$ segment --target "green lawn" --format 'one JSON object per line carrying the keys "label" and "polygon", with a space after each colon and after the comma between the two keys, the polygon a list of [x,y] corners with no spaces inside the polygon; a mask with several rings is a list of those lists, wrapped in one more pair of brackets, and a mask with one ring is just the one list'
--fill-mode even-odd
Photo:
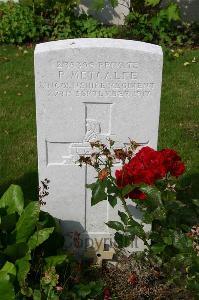
{"label": "green lawn", "polygon": [[[35,199],[37,191],[37,162],[36,139],[34,90],[33,55],[33,49],[27,48],[19,48],[12,46],[0,46],[0,129],[0,193],[3,193],[10,183],[16,183],[21,184],[26,197]],[[161,104],[159,139],[159,148],[163,148],[168,147],[176,149],[181,155],[187,166],[187,172],[183,180],[187,183],[193,182],[193,193],[196,194],[197,188],[199,157],[198,148],[199,134],[199,83],[198,79],[199,75],[199,49],[185,52],[180,58],[173,60],[165,58]],[[184,62],[191,62],[195,56],[197,62],[184,67]]]}

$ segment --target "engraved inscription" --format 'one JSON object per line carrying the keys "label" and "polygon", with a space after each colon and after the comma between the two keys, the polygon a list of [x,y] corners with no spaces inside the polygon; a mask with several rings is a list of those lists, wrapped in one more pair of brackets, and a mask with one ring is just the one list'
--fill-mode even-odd
{"label": "engraved inscription", "polygon": [[40,81],[39,87],[44,91],[47,96],[54,97],[69,97],[71,96],[79,98],[93,97],[120,98],[126,98],[139,97],[137,98],[148,97],[153,92],[155,84],[154,82],[143,82],[140,78],[139,71],[140,73],[140,64],[137,62],[116,62],[112,61],[100,62],[85,61],[81,62],[77,62],[60,60],[61,61],[54,62],[55,74],[55,80],[51,81],[46,80]]}

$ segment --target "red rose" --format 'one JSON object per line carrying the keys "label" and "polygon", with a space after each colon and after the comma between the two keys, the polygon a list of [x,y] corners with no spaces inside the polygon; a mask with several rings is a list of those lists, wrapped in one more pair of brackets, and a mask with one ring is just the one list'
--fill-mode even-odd
{"label": "red rose", "polygon": [[[124,165],[121,170],[116,170],[115,174],[116,178],[116,182],[119,188],[123,188],[125,186],[129,184],[140,184],[144,183],[149,185],[153,185],[158,179],[163,179],[169,171],[172,176],[178,177],[185,171],[185,167],[181,160],[180,156],[173,150],[169,149],[165,149],[161,151],[156,151],[149,147],[143,147],[130,161],[130,162]],[[147,196],[137,188],[126,196],[132,199],[138,199],[145,200]]]}
{"label": "red rose", "polygon": [[163,157],[163,163],[167,171],[167,173],[170,172],[172,176],[178,177],[184,173],[185,169],[185,167],[180,157],[177,153],[177,152],[171,149],[165,149],[161,151],[160,151]]}
{"label": "red rose", "polygon": [[[151,175],[149,180],[149,184],[153,184],[155,180],[162,178],[166,175],[166,169],[162,163],[163,159],[162,154],[159,152],[149,147],[144,147],[131,159],[130,164],[134,169],[138,169],[149,170],[149,174]],[[143,181],[147,184],[148,182]],[[152,176],[151,172],[153,173],[153,176]],[[152,177],[153,177],[153,181],[152,178]]]}
{"label": "red rose", "polygon": [[147,169],[145,170],[137,170],[134,174],[134,176],[133,183],[138,184],[144,183],[147,184],[151,185],[154,184],[155,178],[153,171],[151,169]]}
{"label": "red rose", "polygon": [[183,174],[185,170],[185,166],[183,162],[179,161],[178,161],[174,163],[170,170],[171,175],[177,177],[178,177]]}
{"label": "red rose", "polygon": [[125,165],[121,170],[116,170],[115,174],[116,178],[116,181],[119,188],[122,188],[127,185],[130,184],[130,179],[128,173],[125,169]]}
{"label": "red rose", "polygon": [[161,150],[160,153],[162,153],[164,157],[165,160],[170,161],[177,161],[182,159],[180,157],[177,153],[177,152],[171,149],[166,148],[166,149]]}

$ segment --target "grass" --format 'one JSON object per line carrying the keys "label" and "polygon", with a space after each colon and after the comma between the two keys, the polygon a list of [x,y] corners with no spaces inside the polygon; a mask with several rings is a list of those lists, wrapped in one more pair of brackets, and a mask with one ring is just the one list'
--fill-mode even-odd
{"label": "grass", "polygon": [[[11,183],[16,183],[21,185],[25,193],[25,197],[35,199],[37,192],[37,161],[36,138],[35,108],[34,93],[33,48],[9,46],[0,46],[0,121],[0,182],[0,193],[2,194]],[[193,186],[192,192],[195,198],[197,191],[199,157],[198,149],[199,133],[199,125],[198,121],[199,117],[199,88],[198,75],[199,71],[198,62],[184,66],[184,62],[191,62],[195,56],[197,61],[199,60],[199,50],[189,50],[177,59],[173,59],[165,58],[164,63],[163,84],[162,91],[160,121],[159,138],[159,148],[163,148],[167,147],[175,149],[179,152],[186,164],[187,168],[186,176],[182,180],[187,184],[192,182]]]}
{"label": "grass", "polygon": [[1,123],[0,127],[1,131],[0,138],[1,151],[0,164],[0,184],[2,193],[7,188],[10,183],[16,183],[21,184],[25,193],[28,198],[36,196],[37,176],[37,162],[36,139],[35,110],[34,94],[33,49],[20,48],[8,46],[2,46],[0,49],[0,83],[0,115]]}

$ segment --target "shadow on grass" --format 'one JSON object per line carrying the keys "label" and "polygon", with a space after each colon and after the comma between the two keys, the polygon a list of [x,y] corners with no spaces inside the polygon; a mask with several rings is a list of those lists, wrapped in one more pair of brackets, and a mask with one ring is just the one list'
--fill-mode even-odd
{"label": "shadow on grass", "polygon": [[22,189],[24,194],[24,198],[26,201],[33,200],[38,200],[38,174],[35,170],[35,172],[26,173],[21,177],[5,183],[1,185],[0,186],[0,198],[3,194],[11,184],[13,184],[20,185]]}
{"label": "shadow on grass", "polygon": [[189,174],[182,177],[181,182],[181,184],[183,191],[178,194],[185,199],[184,197],[186,197],[188,201],[188,199],[199,199],[199,173],[192,173],[194,174]]}

